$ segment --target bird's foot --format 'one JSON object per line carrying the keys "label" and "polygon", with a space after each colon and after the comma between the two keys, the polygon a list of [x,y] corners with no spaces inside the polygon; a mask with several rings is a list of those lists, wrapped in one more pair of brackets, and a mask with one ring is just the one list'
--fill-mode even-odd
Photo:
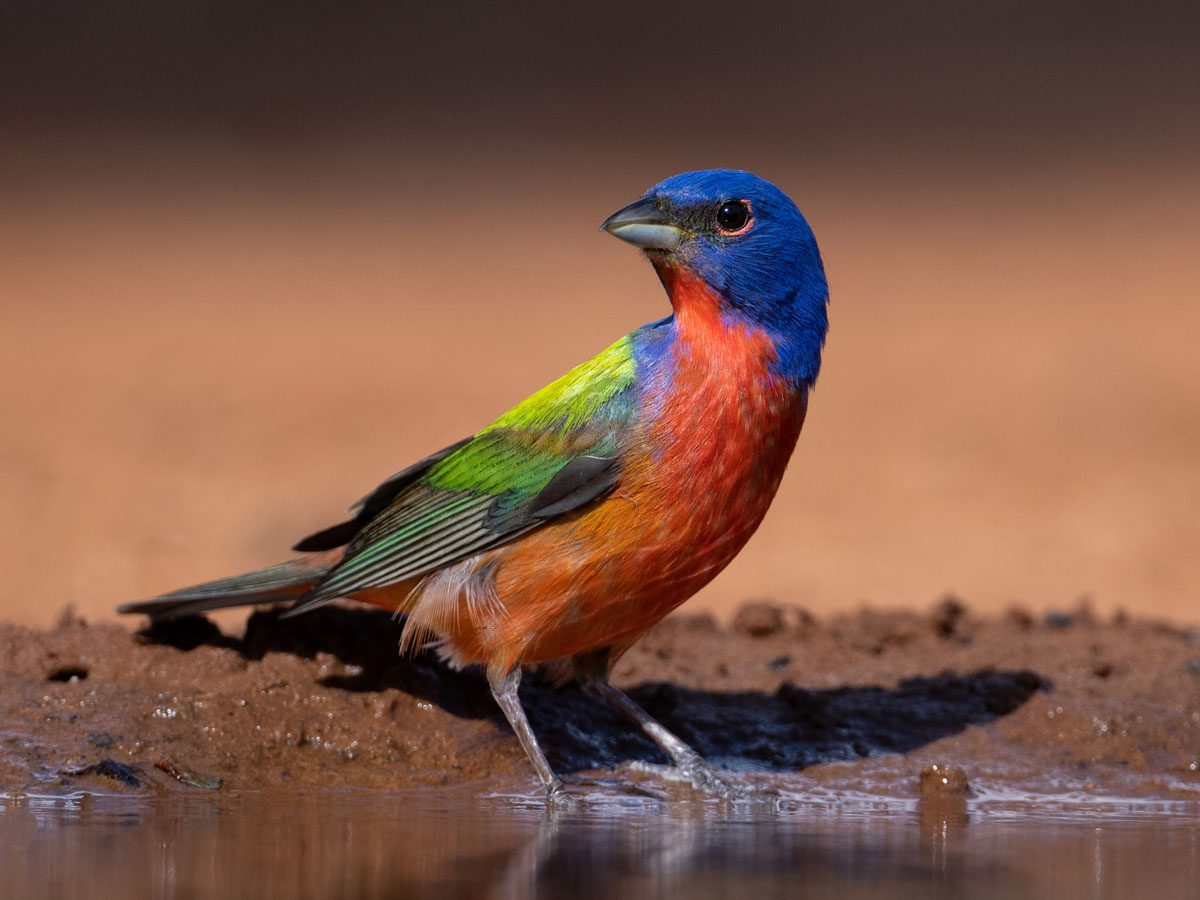
{"label": "bird's foot", "polygon": [[634,772],[655,775],[667,781],[689,784],[697,792],[727,800],[737,800],[752,799],[763,795],[751,786],[730,783],[698,757],[672,765],[662,765],[638,761],[628,762],[622,767]]}
{"label": "bird's foot", "polygon": [[556,779],[545,786],[547,808],[557,810],[570,809],[576,806],[577,802],[576,798],[567,791],[562,781]]}

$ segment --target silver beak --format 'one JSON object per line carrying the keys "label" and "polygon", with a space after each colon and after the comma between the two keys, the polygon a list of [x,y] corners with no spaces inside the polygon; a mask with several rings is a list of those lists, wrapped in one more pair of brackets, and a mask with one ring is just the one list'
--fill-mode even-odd
{"label": "silver beak", "polygon": [[601,229],[620,239],[643,249],[673,250],[679,247],[685,236],[684,230],[674,223],[668,215],[658,207],[653,197],[647,197],[632,203],[613,214],[601,225]]}

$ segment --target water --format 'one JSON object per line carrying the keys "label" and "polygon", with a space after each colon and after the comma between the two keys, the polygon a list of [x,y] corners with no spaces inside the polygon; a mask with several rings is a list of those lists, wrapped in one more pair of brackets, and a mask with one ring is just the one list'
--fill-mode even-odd
{"label": "water", "polygon": [[906,898],[1200,898],[1200,807],[1195,803],[984,796],[922,803],[861,797],[796,797],[778,804],[606,800],[552,815],[528,798],[479,797],[454,789],[419,793],[334,792],[197,794],[146,798],[79,796],[48,798],[20,797],[0,800],[0,898],[317,898],[500,898],[775,897]]}

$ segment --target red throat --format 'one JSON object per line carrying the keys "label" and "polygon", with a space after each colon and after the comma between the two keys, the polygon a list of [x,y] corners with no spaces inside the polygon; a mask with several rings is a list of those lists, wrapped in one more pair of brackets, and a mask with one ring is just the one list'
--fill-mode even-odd
{"label": "red throat", "polygon": [[713,373],[736,393],[745,389],[752,383],[762,387],[775,380],[770,371],[777,358],[775,344],[767,332],[750,322],[725,312],[719,294],[693,270],[672,261],[653,259],[653,264],[672,304],[678,339],[676,347],[676,370],[673,380],[676,390],[688,391],[688,382],[706,382],[705,389],[713,389]]}
{"label": "red throat", "polygon": [[721,314],[721,305],[719,296],[699,275],[673,261],[652,259],[655,270],[667,293],[681,327],[687,327],[691,325],[712,327],[720,324]]}

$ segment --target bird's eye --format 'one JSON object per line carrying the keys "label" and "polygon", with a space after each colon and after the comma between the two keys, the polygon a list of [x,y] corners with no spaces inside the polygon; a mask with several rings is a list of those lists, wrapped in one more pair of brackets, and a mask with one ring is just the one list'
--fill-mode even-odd
{"label": "bird's eye", "polygon": [[751,213],[749,203],[743,200],[726,201],[719,206],[716,215],[716,222],[720,232],[727,235],[737,234],[746,230],[751,222]]}

